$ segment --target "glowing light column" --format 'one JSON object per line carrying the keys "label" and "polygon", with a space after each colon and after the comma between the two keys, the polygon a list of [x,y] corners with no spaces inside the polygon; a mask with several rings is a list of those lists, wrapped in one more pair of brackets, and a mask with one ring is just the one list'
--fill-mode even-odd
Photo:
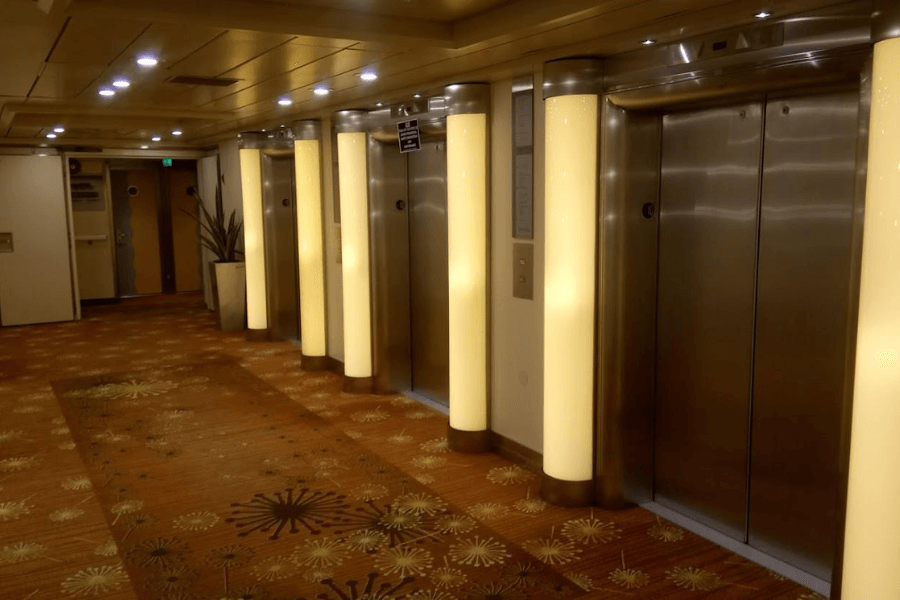
{"label": "glowing light column", "polygon": [[326,311],[322,205],[321,144],[321,123],[317,120],[305,120],[294,123],[294,139],[295,177],[297,208],[297,226],[301,335],[302,346],[301,365],[304,370],[323,370],[328,368],[326,353]]}
{"label": "glowing light column", "polygon": [[488,348],[488,206],[487,202],[488,168],[487,114],[490,103],[490,85],[475,83],[448,86],[445,90],[448,111],[447,124],[447,193],[449,280],[449,414],[448,442],[451,449],[462,452],[484,452],[489,450],[487,354]]}
{"label": "glowing light column", "polygon": [[573,59],[548,62],[544,69],[545,129],[545,287],[544,310],[544,439],[542,495],[548,502],[565,506],[589,505],[593,500],[594,422],[595,321],[597,256],[598,152],[599,61],[591,59]]}
{"label": "glowing light column", "polygon": [[263,215],[262,174],[260,142],[253,133],[241,134],[240,147],[240,160],[244,226],[244,248],[246,271],[246,285],[248,340],[269,340],[266,288],[266,272]]}
{"label": "glowing light column", "polygon": [[900,559],[900,518],[897,508],[900,504],[900,352],[900,278],[896,275],[900,261],[900,108],[900,5],[894,0],[883,0],[878,8],[873,26],[874,52],[867,180],[850,455],[841,597],[846,600],[863,600],[871,598],[900,598],[900,579],[896,575]]}
{"label": "glowing light column", "polygon": [[337,132],[342,251],[344,334],[344,359],[345,366],[344,391],[357,393],[370,393],[373,387],[370,286],[368,185],[367,176],[367,112],[348,110],[336,112],[334,121]]}

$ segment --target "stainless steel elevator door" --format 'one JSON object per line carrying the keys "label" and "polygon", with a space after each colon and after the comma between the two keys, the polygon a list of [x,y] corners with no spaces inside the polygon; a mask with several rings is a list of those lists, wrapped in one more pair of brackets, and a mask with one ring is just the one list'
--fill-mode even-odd
{"label": "stainless steel elevator door", "polygon": [[858,92],[770,101],[767,106],[761,211],[752,434],[749,544],[824,579],[830,579],[834,554],[842,393],[844,388],[851,251],[851,232],[858,130]]}
{"label": "stainless steel elevator door", "polygon": [[265,249],[266,253],[266,276],[269,328],[277,339],[294,340],[299,339],[298,267],[294,186],[294,166],[293,155],[279,156],[269,156],[263,153]]}
{"label": "stainless steel elevator door", "polygon": [[449,400],[449,319],[447,189],[446,181],[447,167],[446,142],[442,139],[424,142],[420,151],[408,153],[410,310],[411,350],[411,388],[415,392],[446,405]]}
{"label": "stainless steel elevator door", "polygon": [[747,506],[749,425],[756,262],[758,189],[762,120],[762,105],[755,103],[698,111],[667,114],[663,118],[661,176],[658,290],[656,439],[654,455],[655,500],[738,540],[745,541]]}

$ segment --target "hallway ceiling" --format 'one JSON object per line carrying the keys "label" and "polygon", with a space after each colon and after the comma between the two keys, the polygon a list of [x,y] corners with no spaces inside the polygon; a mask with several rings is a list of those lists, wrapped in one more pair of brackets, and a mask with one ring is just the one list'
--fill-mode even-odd
{"label": "hallway ceiling", "polygon": [[[534,62],[574,54],[608,55],[635,49],[649,36],[663,43],[730,26],[755,22],[753,14],[765,8],[776,17],[840,3],[833,0],[419,0],[192,0],[0,0],[0,145],[30,145],[177,148],[207,146],[245,130],[276,127],[300,118],[436,90],[459,77],[487,80],[530,73]],[[203,85],[170,82],[172,77],[235,79],[231,85]],[[132,84],[112,97],[101,97],[98,92],[121,76]],[[159,66],[142,68],[134,62],[144,54],[158,55]],[[366,83],[358,75],[371,68],[380,78]],[[45,137],[56,125],[67,128],[55,141]],[[333,92],[322,98],[311,93],[315,86],[325,86]],[[173,128],[185,131],[179,139],[170,135]],[[280,106],[278,99],[292,99],[292,105]],[[154,134],[163,137],[157,144],[149,140]]]}

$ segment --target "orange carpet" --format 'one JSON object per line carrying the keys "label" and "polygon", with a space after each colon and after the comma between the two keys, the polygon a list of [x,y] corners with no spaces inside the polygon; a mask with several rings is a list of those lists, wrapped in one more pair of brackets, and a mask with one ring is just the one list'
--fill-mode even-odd
{"label": "orange carpet", "polygon": [[299,348],[288,343],[248,343],[241,335],[216,332],[213,318],[194,295],[132,301],[86,311],[82,323],[0,329],[0,599],[97,598],[171,600],[442,600],[574,598],[821,598],[809,591],[642,510],[610,511],[550,508],[538,498],[537,476],[495,455],[460,455],[446,451],[446,418],[406,397],[353,396],[341,393],[338,375],[299,371]]}

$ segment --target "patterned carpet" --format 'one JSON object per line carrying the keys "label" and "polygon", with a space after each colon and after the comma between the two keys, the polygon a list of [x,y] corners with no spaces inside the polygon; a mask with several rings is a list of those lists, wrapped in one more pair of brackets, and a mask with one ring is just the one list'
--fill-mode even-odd
{"label": "patterned carpet", "polygon": [[88,598],[167,600],[517,600],[553,598],[822,598],[638,508],[619,512],[549,507],[538,498],[537,476],[495,455],[459,455],[446,450],[446,418],[404,396],[355,396],[341,393],[338,375],[299,371],[299,348],[287,343],[248,343],[242,335],[217,332],[213,318],[195,295],[126,301],[116,306],[88,309],[82,322],[0,330],[0,596],[5,600]]}

